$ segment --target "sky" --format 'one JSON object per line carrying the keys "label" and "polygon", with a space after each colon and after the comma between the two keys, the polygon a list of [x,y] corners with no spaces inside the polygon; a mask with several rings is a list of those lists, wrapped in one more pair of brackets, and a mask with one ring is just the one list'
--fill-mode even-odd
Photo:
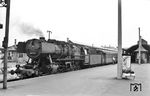
{"label": "sky", "polygon": [[[67,37],[73,42],[88,45],[92,45],[97,47],[106,46],[112,46],[116,47],[118,43],[118,15],[118,0],[11,0],[10,19],[9,46],[14,44],[14,39],[17,39],[17,42],[24,41],[34,38],[38,38],[43,35],[48,40],[48,35],[47,30],[52,31],[51,39],[66,41]],[[147,40],[150,45],[150,27],[149,29],[150,23],[150,0],[122,0],[122,44],[123,48],[127,48],[133,45],[137,44],[138,38],[138,27],[142,28],[141,29],[141,35],[143,39]],[[0,23],[3,23],[5,26],[5,8],[0,7]],[[1,47],[5,32],[5,27],[2,29],[0,29],[0,45]]]}

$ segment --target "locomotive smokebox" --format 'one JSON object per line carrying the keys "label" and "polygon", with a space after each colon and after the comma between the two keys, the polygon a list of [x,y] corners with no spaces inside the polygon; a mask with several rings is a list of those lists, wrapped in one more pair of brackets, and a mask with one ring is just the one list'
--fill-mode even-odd
{"label": "locomotive smokebox", "polygon": [[36,58],[40,56],[40,54],[55,54],[60,55],[63,51],[63,53],[67,51],[65,49],[61,49],[63,48],[59,45],[47,42],[46,41],[44,37],[40,37],[40,39],[32,39],[27,41],[26,44],[26,49],[27,55],[31,58]]}

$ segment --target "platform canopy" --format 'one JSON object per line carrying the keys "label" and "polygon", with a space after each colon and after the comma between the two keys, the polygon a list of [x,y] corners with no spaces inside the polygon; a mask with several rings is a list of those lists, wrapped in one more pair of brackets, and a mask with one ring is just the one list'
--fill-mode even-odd
{"label": "platform canopy", "polygon": [[[132,46],[125,51],[128,53],[133,53],[138,51],[139,49],[139,45],[137,44]],[[150,53],[150,45],[143,45],[142,44],[141,49],[142,52],[146,52]]]}
{"label": "platform canopy", "polygon": [[[143,47],[142,45],[140,50],[143,52],[144,52],[148,51],[144,48]],[[135,51],[135,52],[139,52],[139,46]]]}

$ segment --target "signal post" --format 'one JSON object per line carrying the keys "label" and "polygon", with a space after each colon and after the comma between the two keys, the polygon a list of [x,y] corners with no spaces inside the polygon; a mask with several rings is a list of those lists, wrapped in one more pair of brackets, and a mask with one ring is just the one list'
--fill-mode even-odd
{"label": "signal post", "polygon": [[2,46],[4,47],[4,66],[3,69],[4,67],[3,76],[3,89],[7,89],[7,57],[8,45],[9,31],[9,24],[10,10],[10,0],[0,0],[0,4],[3,5],[0,7],[6,7],[6,20],[5,31],[5,35]]}

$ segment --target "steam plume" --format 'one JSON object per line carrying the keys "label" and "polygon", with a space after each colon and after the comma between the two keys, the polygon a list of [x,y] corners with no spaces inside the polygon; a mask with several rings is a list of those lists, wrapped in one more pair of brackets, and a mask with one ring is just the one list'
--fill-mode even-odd
{"label": "steam plume", "polygon": [[34,36],[32,35],[43,37],[44,36],[42,32],[39,28],[35,27],[32,25],[28,23],[22,21],[18,19],[13,19],[11,23],[11,27],[13,28],[17,28],[19,32],[20,32],[28,36]]}
{"label": "steam plume", "polygon": [[25,34],[31,36],[29,35],[34,35],[42,37],[44,36],[41,30],[37,28],[34,27],[34,26],[24,23],[20,23],[19,26],[19,28],[21,31],[22,32]]}

